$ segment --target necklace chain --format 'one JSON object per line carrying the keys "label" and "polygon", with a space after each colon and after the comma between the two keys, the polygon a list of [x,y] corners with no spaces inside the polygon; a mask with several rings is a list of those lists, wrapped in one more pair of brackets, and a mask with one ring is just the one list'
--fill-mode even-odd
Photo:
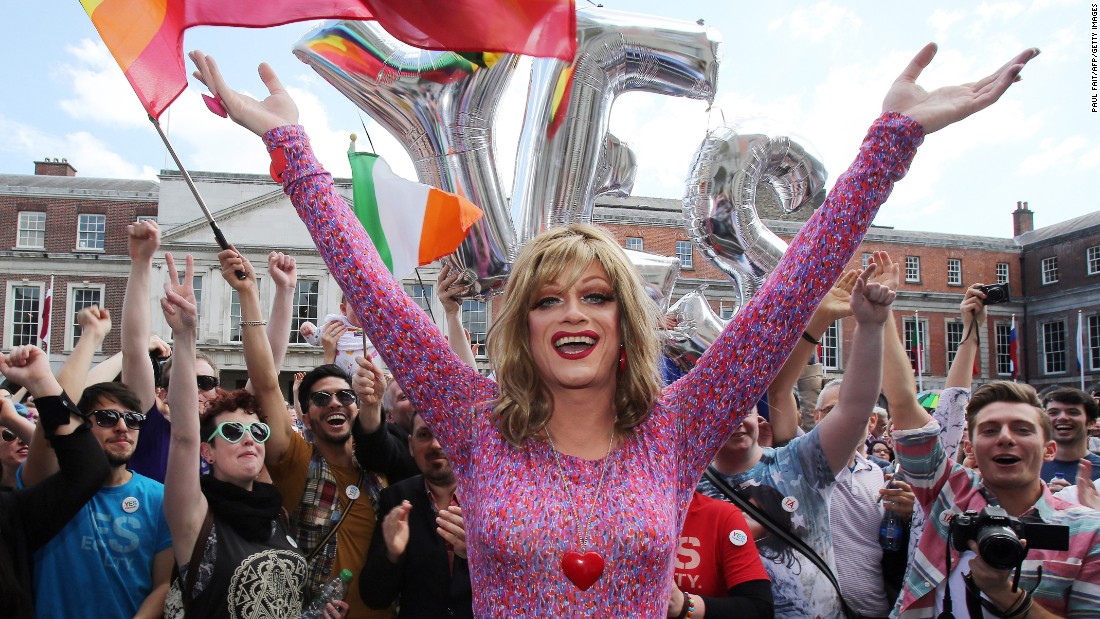
{"label": "necklace chain", "polygon": [[[551,447],[555,463],[558,469],[564,495],[568,498],[570,509],[576,522],[582,522],[577,509],[577,502],[570,494],[566,482],[565,472],[560,460],[560,456],[548,427],[545,431]],[[611,438],[603,462],[594,497],[594,503],[598,502],[602,490],[602,486],[608,466],[609,457],[614,443],[615,433],[612,429]],[[584,555],[589,540],[588,535],[595,510],[588,510],[587,519],[585,519],[583,528],[579,535],[580,553]]]}

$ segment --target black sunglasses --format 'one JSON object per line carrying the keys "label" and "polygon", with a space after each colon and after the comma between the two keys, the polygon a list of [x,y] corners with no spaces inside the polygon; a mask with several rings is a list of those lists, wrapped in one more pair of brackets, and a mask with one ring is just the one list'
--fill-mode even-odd
{"label": "black sunglasses", "polygon": [[209,391],[219,387],[219,381],[218,377],[209,375],[197,375],[197,386],[200,391]]}
{"label": "black sunglasses", "polygon": [[357,401],[357,397],[354,391],[350,389],[343,389],[332,393],[324,391],[320,391],[314,392],[309,395],[310,402],[316,407],[321,408],[328,406],[334,396],[342,406],[349,406]]}
{"label": "black sunglasses", "polygon": [[93,410],[88,416],[94,416],[96,424],[101,427],[108,428],[116,426],[120,418],[123,420],[127,428],[134,430],[140,430],[147,418],[145,414],[130,411],[119,411],[107,409]]}
{"label": "black sunglasses", "polygon": [[3,442],[11,442],[16,441],[17,437],[14,432],[4,427],[0,433],[0,438],[2,438]]}

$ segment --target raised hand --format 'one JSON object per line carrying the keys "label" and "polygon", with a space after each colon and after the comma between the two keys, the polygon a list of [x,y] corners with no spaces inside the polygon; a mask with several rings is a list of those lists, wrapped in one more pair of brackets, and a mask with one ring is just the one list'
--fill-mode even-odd
{"label": "raised hand", "polygon": [[[218,257],[221,267],[223,277],[231,287],[239,293],[256,287],[256,278],[254,269],[249,261],[233,247],[219,252]],[[240,280],[235,273],[244,272],[246,277]]]}
{"label": "raised hand", "polygon": [[863,272],[857,280],[852,293],[851,304],[851,310],[859,324],[884,324],[889,316],[890,307],[896,296],[896,292],[888,287],[869,280],[876,270],[876,265],[872,263]]}
{"label": "raised hand", "polygon": [[452,268],[450,264],[444,264],[438,275],[436,289],[436,294],[446,314],[456,314],[461,310],[462,304],[462,300],[457,297],[468,289],[468,286],[454,286],[460,279],[461,275],[458,271]]}
{"label": "raised hand", "polygon": [[158,336],[154,334],[150,336],[148,349],[150,353],[156,353],[156,356],[160,359],[167,359],[171,357],[172,351],[171,346]]}
{"label": "raised hand", "polygon": [[135,261],[151,261],[159,246],[160,238],[159,224],[152,220],[146,220],[127,225],[128,247],[130,258]]}
{"label": "raised hand", "polygon": [[297,280],[296,269],[296,262],[294,257],[280,252],[273,251],[269,254],[268,261],[268,272],[274,285],[280,288],[294,289]]}
{"label": "raised hand", "polygon": [[851,315],[850,303],[852,291],[859,276],[859,271],[854,269],[846,272],[840,277],[823,299],[815,313],[819,313],[827,319],[830,323],[834,321]]}
{"label": "raised hand", "polygon": [[275,127],[298,124],[298,109],[271,67],[265,63],[259,65],[259,74],[270,94],[261,102],[235,91],[228,87],[213,57],[196,50],[189,53],[190,58],[196,66],[193,76],[205,85],[214,97],[219,99],[232,120],[261,137]]}
{"label": "raised hand", "polygon": [[934,43],[930,43],[921,50],[893,83],[883,102],[883,112],[894,111],[908,116],[922,125],[926,133],[932,133],[962,119],[991,105],[1017,80],[1024,65],[1039,54],[1037,47],[1025,50],[1001,67],[981,80],[963,85],[943,87],[929,92],[917,85],[916,81],[925,67],[930,64],[938,48]]}
{"label": "raised hand", "polygon": [[352,387],[360,401],[359,406],[361,415],[365,408],[380,406],[382,398],[386,388],[386,381],[383,372],[371,361],[362,356],[358,356],[354,358],[358,368],[352,378]]}
{"label": "raised hand", "polygon": [[397,563],[406,550],[409,538],[409,528],[408,517],[412,506],[409,501],[404,501],[399,505],[393,508],[385,517],[382,524],[384,540],[387,548],[387,556],[391,563]]}
{"label": "raised hand", "polygon": [[26,387],[31,394],[36,397],[61,394],[61,390],[50,368],[48,357],[43,351],[36,346],[27,345],[14,347],[7,355],[0,354],[0,372],[10,381]]}
{"label": "raised hand", "polygon": [[112,321],[108,310],[97,306],[90,306],[82,309],[78,314],[76,319],[78,324],[81,328],[81,337],[93,337],[97,342],[102,342],[112,329]]}
{"label": "raised hand", "polygon": [[986,308],[984,301],[986,294],[977,288],[983,284],[974,284],[966,291],[964,299],[960,306],[960,312],[963,318],[964,323],[968,328],[971,323],[976,322],[979,327],[985,324],[987,315]]}
{"label": "raised hand", "polygon": [[177,338],[183,334],[194,334],[197,324],[197,311],[193,284],[194,276],[194,263],[192,255],[187,255],[185,271],[182,281],[179,277],[173,255],[169,253],[165,255],[169,281],[165,283],[165,297],[161,299],[161,307],[166,321]]}
{"label": "raised hand", "polygon": [[874,251],[870,262],[876,265],[876,273],[869,281],[877,283],[890,288],[891,290],[898,291],[901,281],[900,265],[892,259],[888,252],[884,251]]}
{"label": "raised hand", "polygon": [[317,332],[317,328],[315,324],[309,321],[302,323],[299,329],[299,333],[305,338],[311,337]]}
{"label": "raised hand", "polygon": [[1077,479],[1078,502],[1083,505],[1091,508],[1100,511],[1100,494],[1097,489],[1095,484],[1092,480],[1092,466],[1091,462],[1085,459],[1081,459],[1078,470]]}
{"label": "raised hand", "polygon": [[321,337],[322,345],[326,359],[335,359],[337,352],[337,346],[340,339],[347,331],[347,326],[338,321],[332,321],[324,326]]}

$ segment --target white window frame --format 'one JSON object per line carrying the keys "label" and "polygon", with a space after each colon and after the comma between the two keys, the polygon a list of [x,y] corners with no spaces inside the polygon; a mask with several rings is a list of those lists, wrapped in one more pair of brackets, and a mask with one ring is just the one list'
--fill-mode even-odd
{"label": "white window frame", "polygon": [[950,286],[963,286],[962,263],[961,259],[953,258],[947,258],[947,284]]}
{"label": "white window frame", "polygon": [[1047,285],[1057,283],[1059,279],[1058,271],[1057,256],[1047,257],[1041,260],[1041,277],[1043,285]]}
{"label": "white window frame", "polygon": [[[46,212],[42,211],[18,211],[16,249],[44,249],[46,237]],[[24,232],[35,235],[41,234],[42,241],[41,244],[29,244],[24,242]],[[40,216],[41,229],[30,229],[30,222],[25,220],[25,216],[31,215]]]}
{"label": "white window frame", "polygon": [[202,325],[202,318],[204,314],[203,309],[203,300],[206,292],[205,287],[209,278],[206,277],[207,273],[198,273],[196,272],[193,279],[193,283],[198,282],[198,286],[194,288],[196,299],[196,315],[197,325]]}
{"label": "white window frame", "polygon": [[[959,319],[954,319],[945,321],[944,335],[945,339],[946,367],[949,371],[965,335],[965,326]],[[958,341],[952,342],[952,331],[957,331],[958,337]]]}
{"label": "white window frame", "polygon": [[39,298],[38,319],[35,330],[34,339],[34,344],[40,344],[38,338],[41,328],[41,305],[45,296],[46,282],[8,280],[6,288],[4,324],[4,339],[3,346],[5,350],[10,350],[13,346],[14,324],[14,288],[18,287],[39,288]]}
{"label": "white window frame", "polygon": [[998,262],[996,265],[996,280],[998,284],[1009,283],[1010,273],[1010,268],[1008,263],[1004,262]]}
{"label": "white window frame", "polygon": [[910,283],[921,283],[920,256],[906,256],[905,261],[905,282]]}
{"label": "white window frame", "polygon": [[[1011,354],[1010,349],[1011,327],[1011,323],[1007,322],[995,322],[994,339],[995,366],[994,370],[997,376],[1011,376]],[[1007,371],[1001,372],[1001,365],[1002,357]]]}
{"label": "white window frame", "polygon": [[873,253],[863,252],[861,258],[861,269],[867,269],[873,257]]}
{"label": "white window frame", "polygon": [[842,350],[843,342],[841,321],[837,320],[828,327],[820,338],[821,362],[825,370],[842,371],[843,361]]}
{"label": "white window frame", "polygon": [[625,242],[625,248],[629,250],[640,251],[644,251],[644,241],[643,237],[633,237],[627,236]]}
{"label": "white window frame", "polygon": [[1100,245],[1099,245],[1086,248],[1086,262],[1087,276],[1100,275]]}
{"label": "white window frame", "polygon": [[414,284],[404,283],[403,288],[406,294],[422,309],[427,313],[431,313],[430,309],[433,305],[433,301],[435,293],[435,283],[422,283],[418,282]]}
{"label": "white window frame", "polygon": [[[676,256],[680,261],[681,269],[694,269],[693,252],[694,247],[692,241],[682,240],[676,240]],[[686,253],[681,251],[681,249],[685,245],[687,249]]]}
{"label": "white window frame", "polygon": [[719,317],[725,320],[731,319],[735,310],[737,309],[737,302],[731,301],[719,300]]}
{"label": "white window frame", "polygon": [[[1040,322],[1038,332],[1039,343],[1040,369],[1043,375],[1063,375],[1067,373],[1068,369],[1068,332],[1066,322],[1064,319]],[[1062,370],[1048,371],[1047,354],[1047,327],[1055,324],[1060,324],[1062,331],[1062,343],[1061,358]]]}
{"label": "white window frame", "polygon": [[[928,318],[920,318],[918,322],[914,317],[909,316],[902,319],[903,330],[902,335],[902,343],[907,356],[912,364],[912,360],[909,352],[912,348],[912,342],[909,336],[908,324],[918,323],[915,335],[919,333],[921,339],[925,344],[921,352],[921,364],[922,374],[927,375],[931,374],[930,365],[930,356],[929,355],[931,344],[929,337]],[[918,369],[914,363],[913,368],[914,372]]]}
{"label": "white window frame", "polygon": [[[490,327],[491,307],[488,301],[479,301],[475,299],[467,299],[462,301],[462,306],[460,312],[460,321],[464,329],[470,332],[471,344],[480,344],[476,358],[487,358],[487,335]],[[484,315],[482,320],[476,322],[484,322],[484,331],[477,331],[471,328],[478,314]]]}
{"label": "white window frame", "polygon": [[[106,241],[106,215],[97,213],[79,213],[78,218],[77,235],[76,240],[75,251],[88,252],[104,252]],[[90,220],[85,218],[98,218],[102,223],[102,232],[99,232],[103,247],[82,247],[81,234],[95,234],[98,232],[85,230],[85,222]]]}
{"label": "white window frame", "polygon": [[1086,332],[1083,337],[1087,349],[1084,356],[1089,360],[1089,368],[1092,372],[1100,370],[1100,314],[1091,314],[1086,317],[1084,325]]}
{"label": "white window frame", "polygon": [[[298,330],[302,323],[306,321],[313,322],[319,330],[324,326],[317,324],[321,318],[320,310],[321,294],[321,282],[320,278],[307,278],[299,277],[291,300],[292,306],[292,321],[290,337],[290,345],[308,345],[308,343],[301,335]],[[299,297],[299,287],[308,282],[316,284],[314,311],[312,319],[301,320],[297,315],[297,309],[302,306],[298,303]]]}
{"label": "white window frame", "polygon": [[158,216],[152,215],[140,215],[136,217],[136,222],[138,223],[146,221],[158,222]]}
{"label": "white window frame", "polygon": [[[105,285],[101,283],[87,282],[73,282],[67,284],[65,301],[66,305],[66,316],[65,329],[64,350],[71,351],[75,348],[75,330],[76,316],[78,311],[75,307],[76,295],[76,290],[94,290],[98,292],[99,296],[99,307],[105,307]],[[97,349],[97,353],[102,347],[102,342]]]}

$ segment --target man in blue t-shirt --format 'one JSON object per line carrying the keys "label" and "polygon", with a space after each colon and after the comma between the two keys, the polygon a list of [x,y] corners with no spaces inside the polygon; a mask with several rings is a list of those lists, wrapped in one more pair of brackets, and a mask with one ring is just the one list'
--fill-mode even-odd
{"label": "man in blue t-shirt", "polygon": [[[111,473],[100,490],[65,527],[61,532],[35,554],[34,594],[37,618],[161,617],[172,571],[171,538],[162,508],[164,489],[162,484],[126,469],[134,452],[144,415],[140,412],[140,401],[133,392],[118,383],[102,383],[86,387],[77,405],[103,449],[111,466]],[[48,476],[58,466],[53,452],[46,444],[33,446],[25,464],[20,468],[17,481],[21,487],[33,485]]]}
{"label": "man in blue t-shirt", "polygon": [[[1088,393],[1074,388],[1062,387],[1049,391],[1042,399],[1043,406],[1054,427],[1053,439],[1057,445],[1054,459],[1043,463],[1040,476],[1050,487],[1052,492],[1056,492],[1075,483],[1081,458],[1092,462],[1093,480],[1100,479],[1100,456],[1090,452],[1088,448],[1088,426],[1100,416],[1100,406]],[[1062,476],[1056,479],[1057,473]]]}

